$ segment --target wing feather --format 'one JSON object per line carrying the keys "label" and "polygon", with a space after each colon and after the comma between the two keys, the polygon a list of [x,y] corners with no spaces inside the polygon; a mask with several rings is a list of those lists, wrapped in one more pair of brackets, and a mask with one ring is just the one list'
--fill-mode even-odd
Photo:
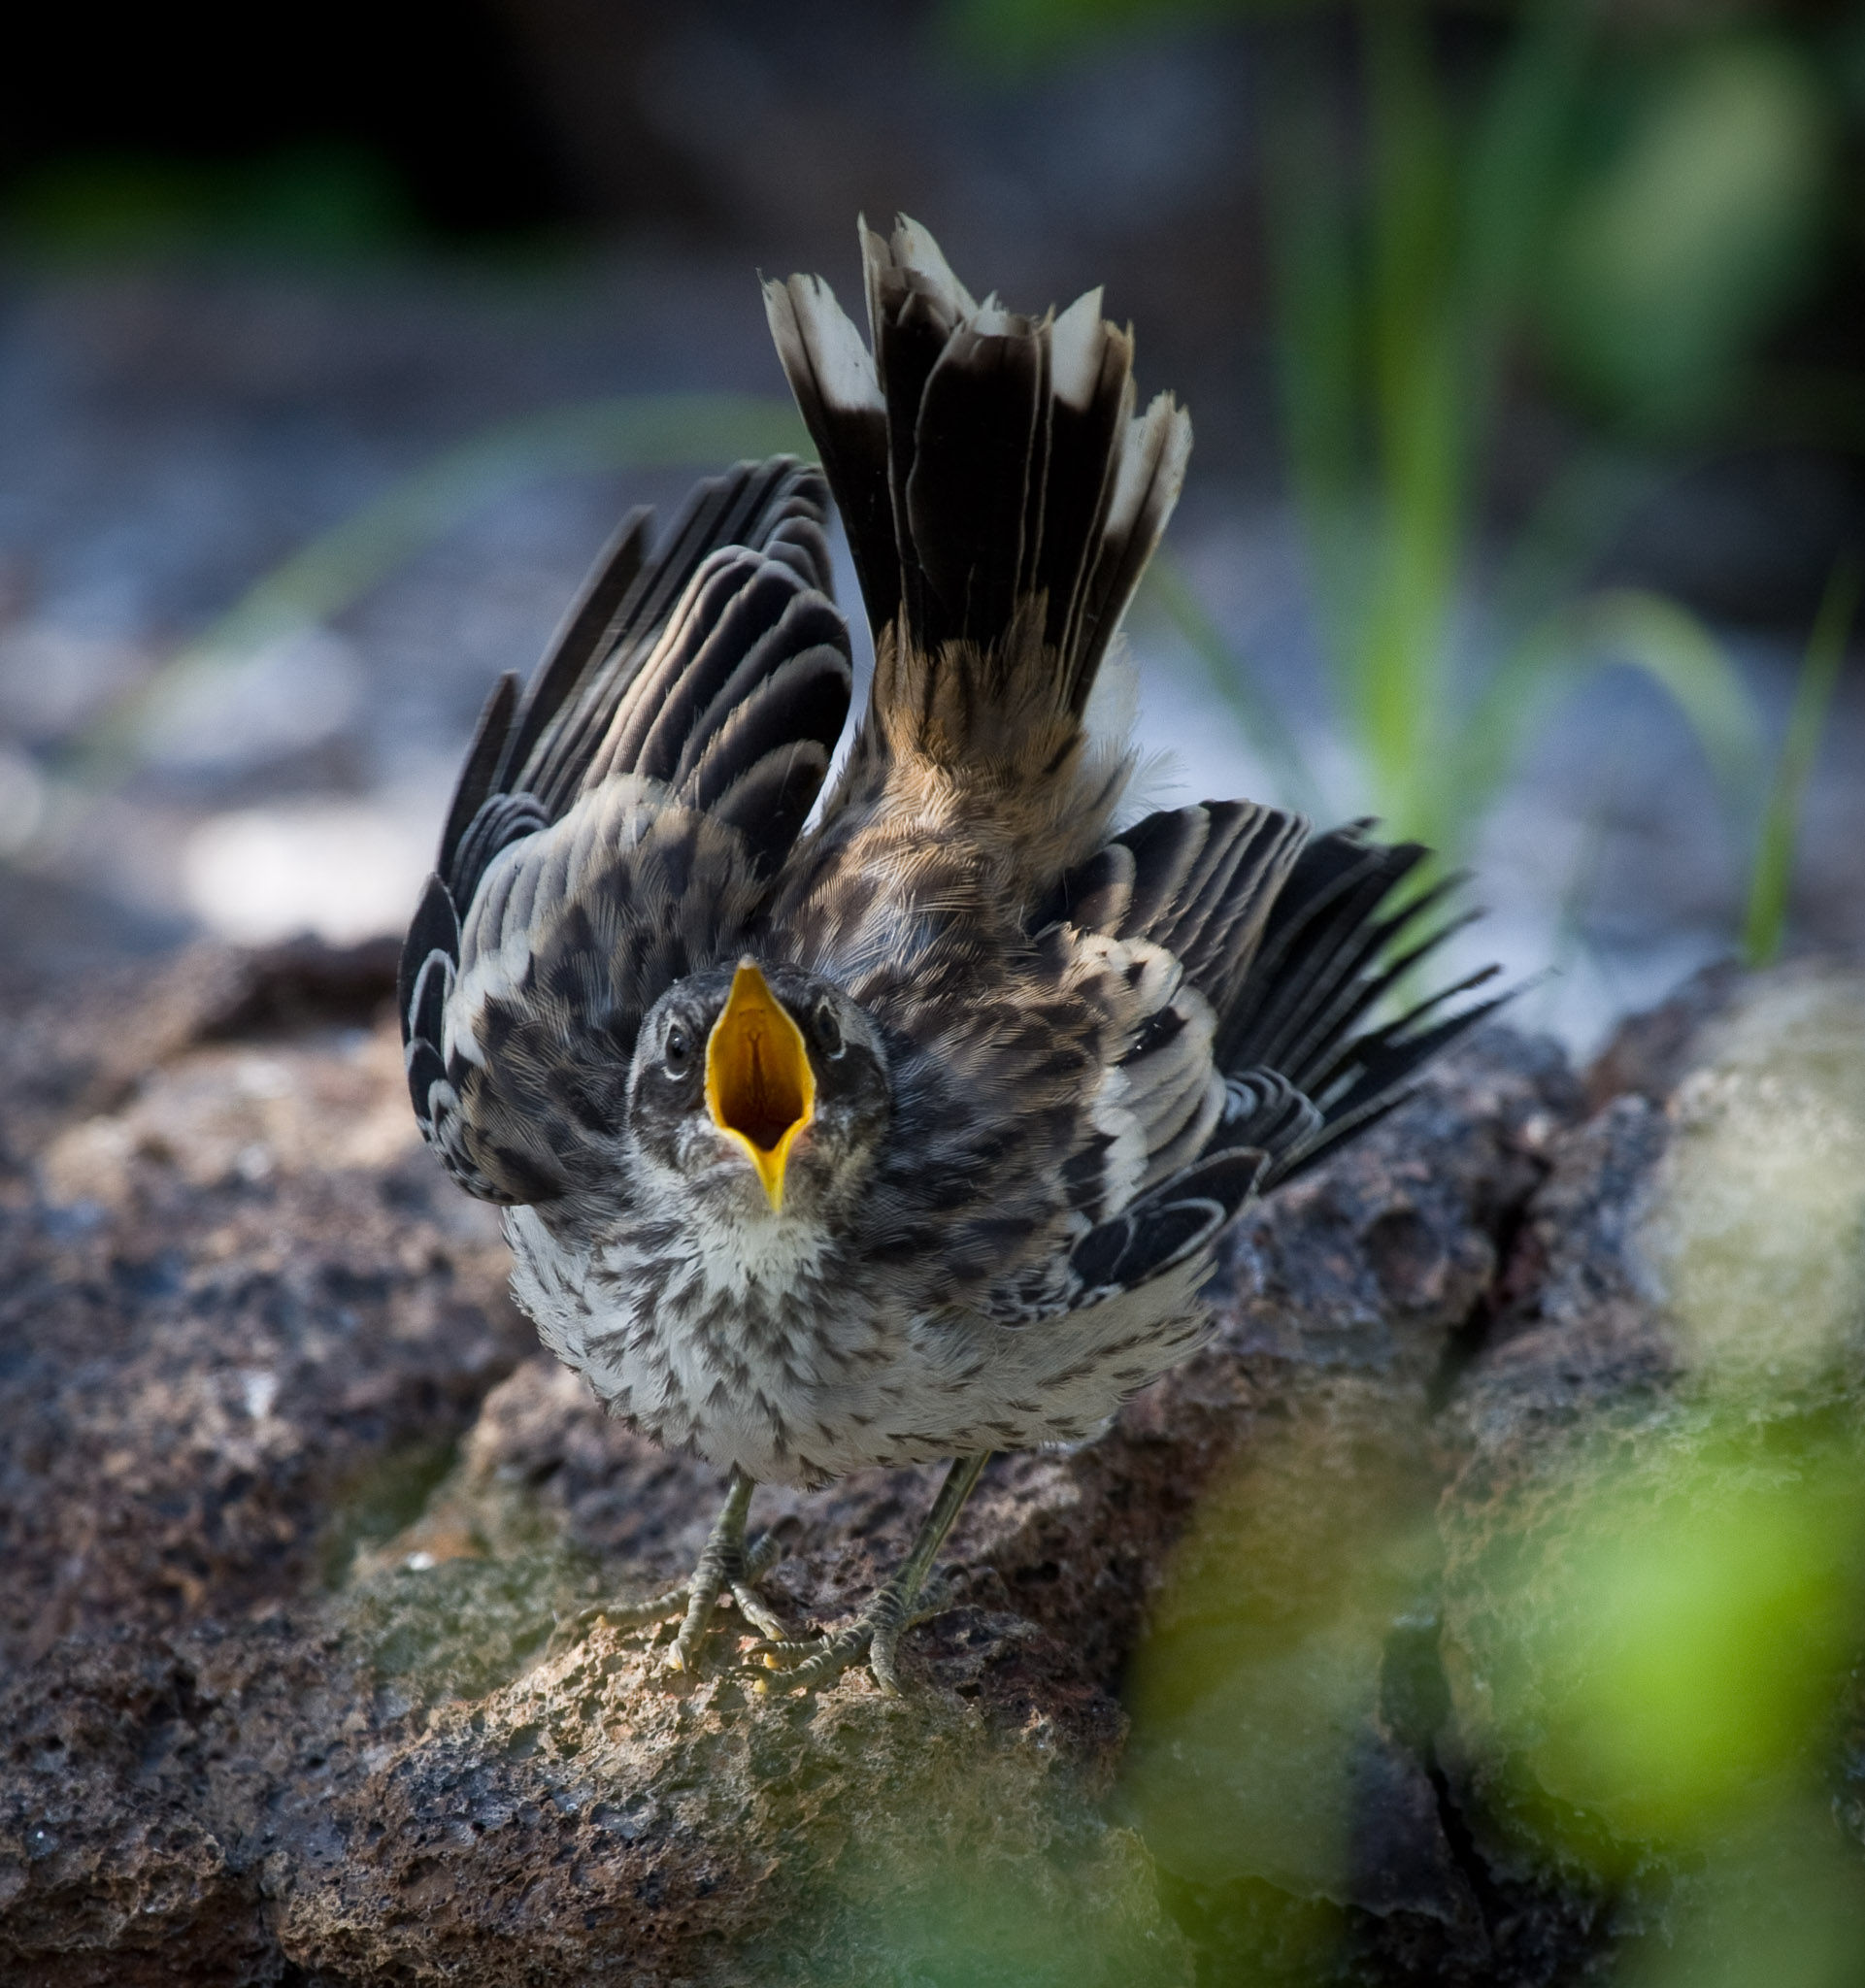
{"label": "wing feather", "polygon": [[1391,904],[1424,857],[1416,845],[1380,846],[1360,824],[1310,841],[1300,819],[1247,803],[1211,803],[1149,815],[1066,876],[1032,917],[1035,931],[1062,935],[1132,994],[1124,1050],[1060,1177],[1083,1229],[1063,1271],[1024,1272],[1007,1284],[1002,1302],[1018,1315],[1103,1299],[1134,1275],[1157,1276],[1211,1237],[1246,1196],[1301,1172],[1403,1101],[1423,1065],[1492,1011],[1493,1001],[1444,1010],[1488,978],[1487,973],[1455,983],[1382,1023],[1366,1021],[1454,929],[1435,916],[1455,878]]}
{"label": "wing feather", "polygon": [[741,948],[778,867],[816,801],[848,712],[852,679],[848,632],[830,598],[824,486],[818,471],[779,457],[702,483],[659,553],[650,552],[646,514],[631,515],[606,551],[521,701],[514,678],[502,679],[484,711],[449,816],[440,857],[404,948],[401,1000],[409,1079],[418,1120],[436,1152],[470,1191],[499,1203],[547,1201],[602,1176],[612,1158],[625,1078],[642,1015],[668,984]]}

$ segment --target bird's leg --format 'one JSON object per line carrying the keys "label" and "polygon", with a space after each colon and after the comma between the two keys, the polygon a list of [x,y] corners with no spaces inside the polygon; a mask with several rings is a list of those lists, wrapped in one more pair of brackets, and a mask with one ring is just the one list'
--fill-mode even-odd
{"label": "bird's leg", "polygon": [[759,1680],[767,1690],[811,1689],[827,1683],[866,1658],[878,1685],[886,1696],[901,1695],[895,1661],[898,1643],[906,1629],[949,1607],[949,1592],[943,1581],[926,1590],[925,1581],[935,1557],[988,1459],[988,1452],[955,1459],[903,1563],[874,1594],[854,1622],[841,1632],[805,1641],[770,1638],[754,1645],[751,1654],[769,1667]]}
{"label": "bird's leg", "polygon": [[776,1556],[775,1542],[765,1539],[754,1548],[748,1548],[745,1528],[754,1482],[735,1465],[730,1477],[726,1501],[686,1585],[683,1620],[667,1658],[670,1668],[690,1671],[695,1668],[698,1649],[718,1603],[727,1590],[748,1621],[768,1640],[777,1621],[752,1589],[751,1583]]}
{"label": "bird's leg", "polygon": [[685,1582],[638,1603],[607,1605],[586,1611],[576,1619],[579,1627],[599,1619],[617,1626],[638,1627],[681,1617],[681,1626],[666,1660],[672,1669],[691,1671],[716,1607],[728,1593],[745,1619],[766,1639],[783,1638],[786,1625],[766,1607],[752,1585],[777,1558],[778,1543],[767,1535],[748,1546],[745,1526],[755,1481],[735,1466],[729,1479],[726,1500],[691,1574]]}

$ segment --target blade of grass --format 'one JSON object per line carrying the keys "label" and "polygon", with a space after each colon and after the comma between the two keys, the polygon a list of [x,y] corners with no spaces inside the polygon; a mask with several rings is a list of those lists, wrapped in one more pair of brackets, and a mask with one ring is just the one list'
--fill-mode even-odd
{"label": "blade of grass", "polygon": [[1559,177],[1562,143],[1579,97],[1591,42],[1590,11],[1584,0],[1535,0],[1482,99],[1463,177],[1462,259],[1467,347],[1465,390],[1471,406],[1473,446],[1486,439],[1505,337],[1544,241]]}
{"label": "blade of grass", "polygon": [[1617,589],[1593,596],[1539,627],[1505,659],[1469,713],[1451,759],[1456,784],[1473,820],[1508,778],[1534,724],[1546,716],[1551,705],[1601,668],[1615,663],[1641,670],[1665,691],[1701,744],[1732,818],[1745,819],[1756,803],[1762,763],[1761,731],[1752,697],[1730,657],[1699,620],[1676,604],[1637,589]]}
{"label": "blade of grass", "polygon": [[1372,136],[1370,260],[1371,378],[1382,546],[1358,655],[1357,722],[1379,803],[1396,831],[1434,840],[1448,798],[1433,773],[1445,710],[1445,651],[1465,527],[1467,438],[1454,319],[1455,197],[1447,119],[1431,64],[1424,18],[1415,0],[1361,0]]}
{"label": "blade of grass", "polygon": [[1642,671],[1666,691],[1695,734],[1734,818],[1742,818],[1754,805],[1760,790],[1763,755],[1761,727],[1754,699],[1726,650],[1700,619],[1677,603],[1649,591],[1627,588],[1601,592],[1579,606],[1578,616],[1583,640],[1604,661],[1615,660]]}
{"label": "blade of grass", "polygon": [[1784,931],[1787,899],[1804,791],[1817,753],[1832,696],[1860,599],[1862,566],[1856,553],[1842,558],[1830,576],[1801,665],[1787,725],[1766,799],[1749,883],[1743,940],[1744,960],[1751,967],[1766,965],[1779,955]]}
{"label": "blade of grass", "polygon": [[1251,0],[947,0],[934,18],[938,36],[954,54],[996,81],[1009,81],[1114,39],[1194,27],[1233,15],[1252,12]]}

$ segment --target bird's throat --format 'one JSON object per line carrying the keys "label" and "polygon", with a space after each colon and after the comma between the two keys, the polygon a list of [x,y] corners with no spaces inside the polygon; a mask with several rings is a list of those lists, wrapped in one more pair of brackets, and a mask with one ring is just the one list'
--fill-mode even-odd
{"label": "bird's throat", "polygon": [[782,1209],[786,1165],[791,1145],[814,1116],[815,1079],[802,1031],[769,987],[756,965],[748,959],[738,966],[729,998],[708,1040],[706,1099],[716,1125],[740,1143],[755,1169],[774,1211]]}

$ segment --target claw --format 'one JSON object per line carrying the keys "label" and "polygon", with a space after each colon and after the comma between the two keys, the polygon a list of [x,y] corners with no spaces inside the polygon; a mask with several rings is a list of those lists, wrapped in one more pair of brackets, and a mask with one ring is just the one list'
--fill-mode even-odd
{"label": "claw", "polygon": [[681,1625],[663,1661],[668,1670],[689,1673],[697,1670],[699,1652],[718,1606],[729,1599],[749,1625],[765,1638],[783,1638],[788,1626],[765,1605],[752,1584],[779,1558],[779,1542],[766,1534],[748,1546],[744,1537],[744,1521],[752,1486],[750,1480],[735,1471],[724,1507],[708,1539],[692,1575],[684,1583],[640,1602],[590,1607],[558,1622],[550,1640],[552,1648],[563,1646],[599,1621],[625,1628],[643,1628],[678,1619]]}
{"label": "claw", "polygon": [[641,1602],[630,1604],[600,1604],[584,1607],[570,1615],[556,1617],[548,1648],[553,1653],[573,1645],[599,1623],[619,1628],[637,1628],[654,1625],[682,1612],[686,1605],[688,1589],[683,1585]]}
{"label": "claw", "polygon": [[[753,1655],[759,1657],[766,1669],[749,1673],[756,1688],[767,1694],[820,1688],[860,1663],[871,1652],[873,1630],[863,1622],[848,1630],[804,1644],[790,1643],[753,1645]],[[794,1661],[784,1663],[783,1656],[801,1652]]]}
{"label": "claw", "polygon": [[587,1612],[614,1627],[645,1627],[659,1623],[680,1612],[686,1604],[688,1585],[683,1584],[634,1604],[607,1604]]}
{"label": "claw", "polygon": [[746,1621],[765,1639],[785,1637],[788,1627],[764,1602],[752,1585],[779,1556],[778,1542],[769,1535],[763,1535],[745,1551],[742,1575],[728,1584],[731,1599]]}
{"label": "claw", "polygon": [[813,1640],[795,1640],[752,1585],[777,1557],[778,1543],[767,1535],[748,1545],[744,1525],[753,1486],[744,1472],[734,1468],[725,1503],[688,1582],[641,1603],[586,1609],[552,1633],[552,1644],[599,1618],[630,1627],[680,1619],[664,1663],[672,1672],[692,1673],[716,1608],[729,1601],[759,1637],[738,1672],[758,1694],[821,1687],[864,1661],[884,1696],[902,1695],[896,1656],[904,1631],[951,1606],[953,1588],[949,1576],[930,1577],[932,1560],[987,1459],[980,1454],[955,1459],[903,1564],[873,1595],[855,1621],[841,1631]]}
{"label": "claw", "polygon": [[954,1585],[949,1577],[936,1580],[908,1600],[897,1577],[878,1590],[853,1623],[842,1630],[807,1641],[769,1637],[752,1645],[749,1655],[762,1670],[747,1665],[745,1672],[760,1694],[821,1688],[865,1660],[879,1689],[889,1698],[904,1695],[896,1661],[899,1642],[906,1630],[951,1607]]}

